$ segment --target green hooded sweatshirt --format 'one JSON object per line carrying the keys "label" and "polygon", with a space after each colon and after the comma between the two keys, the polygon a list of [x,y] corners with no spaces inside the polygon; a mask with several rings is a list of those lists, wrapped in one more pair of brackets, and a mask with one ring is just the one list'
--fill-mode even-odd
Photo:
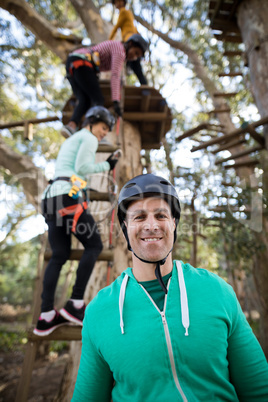
{"label": "green hooded sweatshirt", "polygon": [[204,269],[198,269],[175,260],[171,277],[168,284],[168,290],[162,313],[157,307],[147,292],[137,281],[130,267],[109,286],[100,291],[87,307],[82,332],[82,354],[72,402],[111,402],[125,402],[226,401],[268,401],[268,365],[263,352],[243,313],[233,290],[224,280]]}

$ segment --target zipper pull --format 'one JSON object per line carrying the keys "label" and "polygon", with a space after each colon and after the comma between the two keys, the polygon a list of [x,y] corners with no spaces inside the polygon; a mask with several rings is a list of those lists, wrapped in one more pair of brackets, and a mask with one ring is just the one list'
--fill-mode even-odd
{"label": "zipper pull", "polygon": [[164,313],[161,313],[162,320],[163,324],[166,324],[166,320],[165,315]]}

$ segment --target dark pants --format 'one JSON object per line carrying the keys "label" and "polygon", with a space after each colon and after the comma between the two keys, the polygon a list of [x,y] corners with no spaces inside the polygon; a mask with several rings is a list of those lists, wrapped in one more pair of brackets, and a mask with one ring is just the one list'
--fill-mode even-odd
{"label": "dark pants", "polygon": [[[46,221],[48,225],[48,235],[50,244],[52,251],[52,256],[47,266],[44,277],[43,285],[41,312],[53,310],[54,306],[54,297],[57,284],[61,269],[63,265],[68,259],[70,255],[71,245],[71,231],[73,219],[73,215],[69,215],[59,218],[55,216]],[[84,210],[78,221],[74,235],[81,242],[85,249],[78,266],[75,283],[73,287],[71,298],[76,299],[83,299],[84,292],[88,281],[93,270],[96,261],[103,248],[101,239],[97,229],[96,224],[91,214]]]}
{"label": "dark pants", "polygon": [[132,61],[128,61],[127,64],[128,67],[131,68],[136,75],[139,80],[139,81],[141,85],[147,85],[147,80],[143,73],[142,68],[140,63],[140,59],[139,59]]}
{"label": "dark pants", "polygon": [[77,99],[77,103],[74,110],[73,114],[70,120],[75,122],[78,126],[83,116],[89,108],[98,105],[104,106],[104,99],[100,88],[99,81],[94,69],[88,66],[81,66],[77,68],[73,68],[70,73],[70,67],[72,62],[76,60],[81,60],[77,57],[68,57],[66,65],[67,77],[69,81],[72,88],[73,92]]}

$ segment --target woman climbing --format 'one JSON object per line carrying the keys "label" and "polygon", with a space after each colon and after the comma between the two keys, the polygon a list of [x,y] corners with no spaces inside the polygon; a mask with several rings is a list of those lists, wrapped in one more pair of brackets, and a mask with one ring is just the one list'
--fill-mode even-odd
{"label": "woman climbing", "polygon": [[[85,187],[86,183],[85,179],[87,175],[112,170],[118,161],[111,154],[105,162],[95,163],[95,155],[100,141],[112,130],[115,120],[112,114],[105,108],[101,106],[95,106],[86,113],[83,128],[65,141],[61,147],[57,158],[55,170],[55,177],[44,192],[42,203],[42,210],[48,226],[48,235],[52,252],[52,256],[47,266],[44,277],[43,284],[41,311],[34,333],[40,336],[48,335],[59,326],[69,321],[81,325],[84,316],[85,304],[83,298],[86,286],[94,267],[95,262],[102,250],[102,242],[95,221],[87,209],[87,201],[82,198],[81,189]],[[54,307],[54,299],[56,287],[62,266],[69,258],[71,247],[71,233],[83,244],[85,249],[78,266],[75,283],[73,287],[71,297],[58,314]]]}
{"label": "woman climbing", "polygon": [[[119,11],[119,14],[117,22],[110,34],[109,40],[114,40],[116,33],[120,28],[121,32],[122,41],[125,42],[133,35],[138,34],[137,30],[134,23],[134,18],[133,14],[130,10],[125,8],[127,3],[127,0],[112,0],[112,2]],[[147,80],[143,73],[142,68],[140,63],[140,59],[136,59],[138,60],[127,61],[127,67],[133,70],[139,80],[141,85],[147,85]]]}
{"label": "woman climbing", "polygon": [[89,108],[98,105],[104,105],[104,99],[100,87],[98,79],[98,73],[104,71],[111,71],[111,96],[113,103],[114,110],[117,116],[122,116],[122,111],[120,107],[120,87],[121,73],[125,60],[130,61],[134,61],[143,57],[148,47],[148,43],[138,34],[134,34],[124,43],[117,41],[105,41],[91,47],[84,47],[76,50],[69,55],[66,64],[67,77],[71,85],[73,92],[77,99],[73,114],[69,122],[62,130],[62,135],[68,137],[77,131],[82,117]]}

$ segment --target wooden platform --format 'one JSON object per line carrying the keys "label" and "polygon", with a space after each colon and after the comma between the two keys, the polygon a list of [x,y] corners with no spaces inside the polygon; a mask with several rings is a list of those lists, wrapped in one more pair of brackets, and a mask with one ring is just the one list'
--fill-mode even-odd
{"label": "wooden platform", "polygon": [[[161,145],[161,142],[166,133],[171,129],[172,116],[171,111],[166,102],[158,90],[152,87],[146,86],[137,87],[128,85],[124,87],[124,106],[123,119],[137,125],[141,135],[143,149],[159,149]],[[110,81],[100,81],[101,90],[105,99],[104,107],[108,108],[112,108],[111,92],[110,87]],[[72,96],[65,105],[62,112],[63,116],[62,120],[64,125],[68,123],[73,110],[76,97]]]}

